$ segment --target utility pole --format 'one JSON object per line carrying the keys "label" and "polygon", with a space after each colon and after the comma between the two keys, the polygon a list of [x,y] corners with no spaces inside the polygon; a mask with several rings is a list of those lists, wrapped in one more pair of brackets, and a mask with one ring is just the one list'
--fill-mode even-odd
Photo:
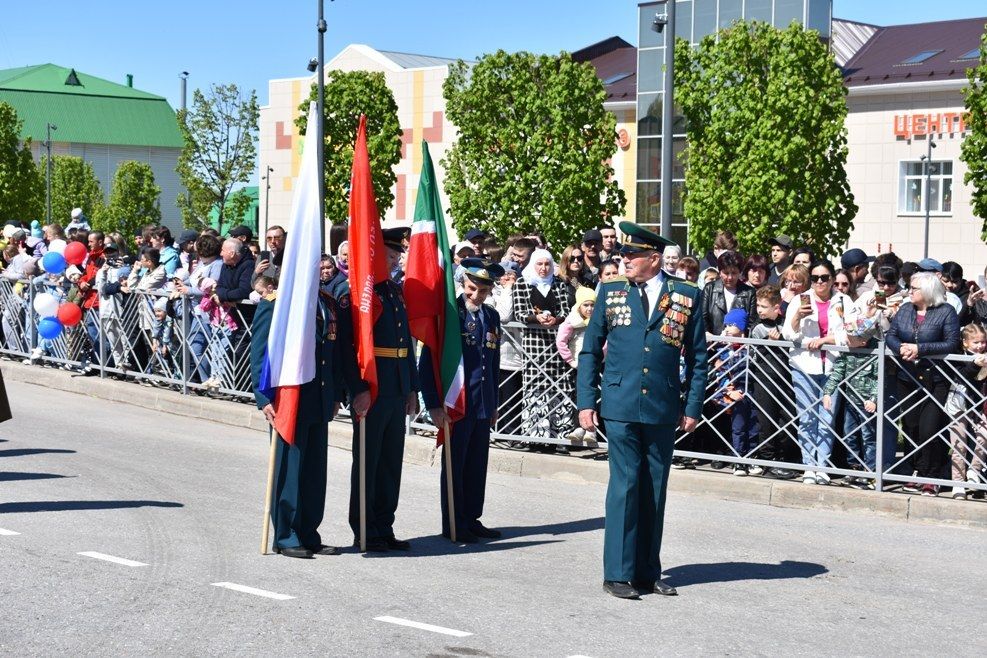
{"label": "utility pole", "polygon": [[930,133],[927,138],[927,155],[922,157],[924,165],[925,181],[924,199],[925,201],[925,221],[924,244],[924,259],[929,257],[930,212],[931,208],[931,189],[932,149],[937,147]]}
{"label": "utility pole", "polygon": [[319,138],[317,142],[318,146],[317,151],[318,166],[319,214],[322,219],[320,232],[321,240],[320,253],[326,253],[325,200],[324,124],[324,106],[325,100],[324,77],[324,36],[327,29],[327,24],[324,18],[324,0],[317,0],[318,6],[318,16],[317,29],[318,33],[317,70],[317,128]]}
{"label": "utility pole", "polygon": [[180,108],[182,111],[186,110],[187,90],[187,79],[190,73],[186,71],[182,71],[180,75]]}
{"label": "utility pole", "polygon": [[665,39],[664,62],[664,90],[662,102],[661,183],[660,206],[661,210],[660,225],[660,235],[670,239],[672,230],[673,145],[674,99],[674,61],[676,0],[665,0],[665,15],[656,17],[654,27],[657,32],[664,32]]}
{"label": "utility pole", "polygon": [[51,225],[52,221],[51,188],[52,160],[51,147],[52,146],[51,135],[52,131],[57,131],[57,126],[49,122],[46,124],[46,131],[47,135],[44,145],[46,149],[46,223]]}
{"label": "utility pole", "polygon": [[270,179],[270,174],[274,171],[272,167],[268,166],[266,168],[266,172],[262,179],[266,181],[265,202],[264,225],[264,232],[265,234],[269,226],[269,196],[271,184]]}

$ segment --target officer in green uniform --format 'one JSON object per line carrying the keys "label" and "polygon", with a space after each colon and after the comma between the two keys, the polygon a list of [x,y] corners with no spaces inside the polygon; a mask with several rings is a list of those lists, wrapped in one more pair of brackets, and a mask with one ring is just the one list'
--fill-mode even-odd
{"label": "officer in green uniform", "polygon": [[[300,386],[298,416],[293,446],[279,439],[276,454],[275,488],[272,504],[272,519],[274,526],[274,551],[288,557],[312,558],[314,554],[335,555],[339,549],[322,543],[318,530],[323,518],[326,498],[328,427],[344,395],[345,373],[355,376],[358,371],[351,345],[348,314],[341,314],[336,302],[331,296],[320,293],[317,307],[315,353],[316,373],[314,379]],[[272,404],[273,391],[261,389],[261,377],[276,298],[274,292],[258,304],[251,327],[251,376],[256,405],[273,424],[275,414]]]}
{"label": "officer in green uniform", "polygon": [[[693,284],[661,270],[661,251],[673,242],[631,222],[619,223],[625,238],[620,250],[624,257],[626,276],[601,284],[579,357],[577,373],[577,403],[581,427],[594,430],[598,422],[596,403],[601,398],[600,412],[607,431],[610,473],[607,493],[604,544],[604,589],[614,597],[635,599],[642,591],[674,596],[675,588],[661,581],[660,552],[667,485],[676,429],[692,431],[700,418],[707,373],[707,354],[702,312],[702,292]],[[686,377],[684,408],[679,374],[680,356],[685,360]],[[604,361],[603,345],[608,345]]]}
{"label": "officer in green uniform", "polygon": [[[396,538],[393,529],[399,495],[406,430],[406,416],[416,414],[418,410],[419,377],[401,287],[391,279],[375,286],[374,291],[382,305],[382,311],[374,325],[374,348],[379,394],[371,407],[368,383],[358,378],[348,380],[348,389],[355,394],[353,401],[353,464],[351,474],[349,521],[355,537],[354,546],[360,545],[359,417],[365,416],[366,467],[367,551],[410,550],[410,542]],[[388,261],[388,271],[394,271],[404,250],[402,241],[407,229],[388,229],[383,231]],[[341,295],[347,307],[352,299],[350,295]]]}

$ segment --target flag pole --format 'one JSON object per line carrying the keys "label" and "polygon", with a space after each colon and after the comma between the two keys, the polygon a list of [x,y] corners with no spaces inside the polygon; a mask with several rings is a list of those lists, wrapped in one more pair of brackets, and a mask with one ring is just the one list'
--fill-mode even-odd
{"label": "flag pole", "polygon": [[447,420],[444,424],[444,434],[443,451],[445,463],[447,496],[447,507],[449,518],[450,540],[457,543],[456,513],[455,515],[454,493],[451,448],[451,435],[449,422]]}
{"label": "flag pole", "polygon": [[361,552],[366,552],[367,540],[367,525],[366,461],[366,421],[365,416],[360,418],[359,431],[359,471],[360,489],[359,493],[360,497],[359,503],[360,513],[360,548]]}
{"label": "flag pole", "polygon": [[271,505],[273,490],[276,452],[277,443],[280,441],[280,436],[277,431],[272,430],[269,434],[270,442],[269,458],[264,513],[264,520],[260,551],[262,555],[268,554]]}

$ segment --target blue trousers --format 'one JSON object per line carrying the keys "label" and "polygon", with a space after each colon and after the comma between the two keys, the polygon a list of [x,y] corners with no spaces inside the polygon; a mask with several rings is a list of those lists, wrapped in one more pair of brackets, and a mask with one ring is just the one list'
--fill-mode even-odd
{"label": "blue trousers", "polygon": [[[393,527],[399,495],[406,430],[405,396],[378,395],[366,417],[366,481],[367,539],[384,539],[394,537]],[[360,491],[359,464],[359,420],[353,416],[353,459],[349,511],[349,522],[355,538],[359,539],[360,530],[359,495]]]}
{"label": "blue trousers", "polygon": [[[490,419],[477,419],[474,415],[468,414],[452,426],[450,443],[453,481],[453,494],[457,533],[471,530],[478,522],[483,513],[489,449],[490,429]],[[446,477],[446,461],[443,453],[440,486],[440,490],[443,534],[449,534],[449,522]]]}
{"label": "blue trousers", "polygon": [[286,548],[303,546],[316,547],[322,544],[318,529],[323,519],[326,499],[328,427],[324,422],[305,424],[300,422],[296,429],[294,445],[290,446],[279,438],[276,456],[275,489],[272,504],[272,519],[275,531],[275,547]]}
{"label": "blue trousers", "polygon": [[609,469],[610,475],[606,498],[606,513],[604,539],[604,580],[652,582],[660,577],[661,569],[660,556],[667,486],[674,445],[675,426],[634,423],[605,419],[608,430]]}
{"label": "blue trousers", "polygon": [[831,427],[832,413],[825,409],[820,401],[823,395],[822,391],[829,375],[819,374],[808,374],[794,367],[792,373],[795,392],[797,414],[799,418],[798,441],[801,449],[803,465],[824,467],[828,466],[835,437]]}

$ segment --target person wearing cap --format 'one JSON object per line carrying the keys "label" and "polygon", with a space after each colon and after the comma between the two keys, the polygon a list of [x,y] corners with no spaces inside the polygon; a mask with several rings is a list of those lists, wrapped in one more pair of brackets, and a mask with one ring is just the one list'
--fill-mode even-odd
{"label": "person wearing cap", "polygon": [[[500,319],[495,309],[485,303],[495,283],[505,273],[502,267],[477,258],[468,258],[461,263],[465,270],[462,293],[456,300],[463,361],[466,407],[464,417],[452,423],[449,445],[451,451],[453,494],[457,542],[475,543],[480,539],[493,539],[502,536],[499,531],[485,527],[480,520],[483,513],[491,426],[497,419],[501,330]],[[435,379],[435,364],[430,348],[424,345],[419,362],[419,374],[424,402],[434,424],[441,429],[449,418]],[[440,485],[443,536],[450,537],[446,477],[446,462],[443,458]]]}
{"label": "person wearing cap", "polygon": [[181,266],[190,271],[194,268],[195,254],[195,245],[196,241],[199,236],[198,232],[192,229],[184,229],[180,234],[176,243],[178,249]]}
{"label": "person wearing cap", "polygon": [[74,208],[71,212],[71,220],[64,229],[66,233],[74,229],[83,229],[87,231],[91,231],[91,227],[87,218],[85,217],[81,208]]}
{"label": "person wearing cap", "polygon": [[239,225],[232,228],[228,231],[228,237],[240,240],[245,249],[247,244],[253,240],[253,233],[251,229],[244,225]]}
{"label": "person wearing cap", "polygon": [[586,287],[595,288],[599,282],[599,269],[602,262],[601,258],[603,238],[601,232],[596,229],[590,229],[583,234],[582,240],[583,265],[578,278],[580,284]]}
{"label": "person wearing cap", "polygon": [[[310,559],[315,555],[338,555],[339,548],[323,544],[319,530],[325,511],[327,480],[328,424],[333,418],[345,393],[345,381],[359,376],[353,348],[349,299],[338,301],[320,292],[316,300],[315,338],[314,343],[315,378],[299,386],[298,418],[293,445],[278,439],[275,482],[271,513],[274,530],[273,551],[285,557]],[[276,419],[270,391],[261,388],[262,373],[277,296],[276,291],[265,296],[258,304],[251,327],[250,350],[250,374],[255,403],[272,425]]]}
{"label": "person wearing cap", "polygon": [[[714,359],[713,374],[717,387],[712,399],[713,403],[722,409],[727,409],[730,420],[732,447],[735,454],[740,457],[751,457],[757,445],[758,427],[748,388],[749,354],[747,345],[722,341]],[[748,314],[744,308],[734,308],[725,314],[721,335],[728,338],[746,337],[748,324]],[[733,466],[733,476],[746,476],[750,474],[749,465],[736,463]]]}
{"label": "person wearing cap", "polygon": [[[625,238],[621,248],[626,276],[600,285],[593,315],[587,328],[577,368],[577,403],[580,425],[587,431],[595,430],[603,418],[609,449],[610,478],[607,491],[604,542],[604,591],[618,598],[637,599],[642,592],[676,595],[675,588],[661,581],[660,553],[667,485],[677,429],[693,432],[701,415],[707,376],[707,350],[702,313],[703,297],[696,285],[665,273],[661,267],[661,250],[674,242],[626,220],[618,225]],[[680,358],[685,362],[685,389],[680,388]],[[595,407],[598,396],[602,398],[599,413]],[[608,346],[604,362],[604,343]]]}
{"label": "person wearing cap", "polygon": [[476,254],[481,257],[485,254],[484,249],[484,241],[488,236],[489,234],[479,229],[471,229],[464,235],[464,240],[472,245]]}
{"label": "person wearing cap", "polygon": [[[917,272],[933,273],[941,282],[943,280],[944,266],[938,260],[930,258],[924,258],[917,263]],[[963,301],[947,287],[945,290],[946,302],[955,309],[958,315],[963,313],[964,305]]]}
{"label": "person wearing cap", "polygon": [[791,238],[785,234],[780,234],[769,240],[771,265],[768,278],[767,283],[781,288],[781,280],[782,274],[789,264],[789,257],[793,248],[793,244]]}
{"label": "person wearing cap", "polygon": [[841,268],[852,274],[854,279],[856,294],[858,298],[864,293],[874,290],[874,280],[870,273],[870,263],[874,262],[875,257],[869,256],[861,249],[857,248],[853,248],[845,252],[841,257]]}
{"label": "person wearing cap", "polygon": [[[380,304],[380,312],[373,326],[374,346],[379,393],[371,406],[369,384],[354,374],[347,375],[347,387],[352,396],[353,452],[349,508],[349,523],[354,535],[354,546],[360,546],[359,418],[365,418],[366,472],[367,551],[410,550],[410,542],[396,538],[393,527],[398,504],[404,448],[406,416],[417,414],[420,383],[402,290],[392,279],[374,285],[375,295]],[[405,249],[403,241],[407,229],[383,229],[388,271],[392,271],[398,264]],[[339,296],[340,306],[348,310],[353,302],[352,294]]]}

